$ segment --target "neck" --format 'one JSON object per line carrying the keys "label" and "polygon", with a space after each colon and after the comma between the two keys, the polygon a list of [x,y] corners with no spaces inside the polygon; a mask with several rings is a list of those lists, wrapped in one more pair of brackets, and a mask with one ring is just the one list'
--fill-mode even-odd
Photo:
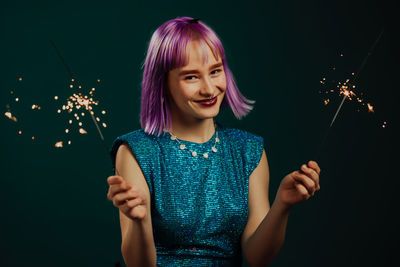
{"label": "neck", "polygon": [[188,121],[182,118],[178,119],[177,120],[178,116],[172,116],[172,129],[170,132],[174,134],[178,139],[198,143],[205,143],[214,135],[215,131],[214,121],[213,118],[203,119],[196,119]]}

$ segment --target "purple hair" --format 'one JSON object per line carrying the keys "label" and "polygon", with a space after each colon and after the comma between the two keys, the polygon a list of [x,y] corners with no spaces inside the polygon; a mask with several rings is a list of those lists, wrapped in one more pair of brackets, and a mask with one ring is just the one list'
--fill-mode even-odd
{"label": "purple hair", "polygon": [[210,48],[215,58],[221,57],[226,78],[227,86],[225,96],[221,104],[221,108],[230,107],[236,118],[240,119],[248,113],[253,107],[247,104],[254,104],[256,101],[246,99],[240,92],[235,82],[233,75],[227,65],[224,49],[221,42],[215,32],[201,21],[188,17],[178,17],[162,24],[153,34],[150,41],[145,61],[143,65],[144,69],[142,83],[140,122],[142,127],[146,133],[160,135],[164,129],[171,130],[171,116],[167,101],[164,101],[166,94],[166,83],[169,71],[176,68],[182,67],[187,65],[189,61],[188,44],[193,40],[198,40],[202,48],[203,56],[203,62],[207,62],[207,49],[206,45]]}

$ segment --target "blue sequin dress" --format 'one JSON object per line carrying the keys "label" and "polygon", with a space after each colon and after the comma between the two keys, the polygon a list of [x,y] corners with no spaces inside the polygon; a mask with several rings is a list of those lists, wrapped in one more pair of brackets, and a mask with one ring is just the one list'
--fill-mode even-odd
{"label": "blue sequin dress", "polygon": [[[111,152],[113,167],[115,167],[115,156],[121,142],[128,144],[136,158],[147,182],[151,196],[151,213],[154,239],[157,255],[157,266],[241,266],[242,262],[241,243],[241,235],[247,222],[248,214],[248,178],[260,161],[263,151],[264,142],[262,137],[239,129],[225,127],[216,122],[217,130],[220,142],[216,143],[217,152],[212,152],[211,147],[215,144],[216,131],[211,139],[204,143],[198,143],[180,140],[181,144],[185,144],[188,149],[198,151],[198,155],[193,157],[189,150],[180,150],[177,140],[171,140],[169,132],[164,132],[159,137],[145,133],[143,129],[136,130],[117,138],[112,145]],[[200,155],[209,151],[207,159]]]}

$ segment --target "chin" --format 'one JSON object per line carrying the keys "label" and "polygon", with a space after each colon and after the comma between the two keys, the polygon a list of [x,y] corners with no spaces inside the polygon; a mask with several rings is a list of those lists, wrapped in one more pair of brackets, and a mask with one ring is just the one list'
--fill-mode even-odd
{"label": "chin", "polygon": [[210,108],[210,110],[197,113],[198,114],[198,118],[205,119],[207,119],[216,117],[219,113],[219,107],[216,107],[211,110]]}

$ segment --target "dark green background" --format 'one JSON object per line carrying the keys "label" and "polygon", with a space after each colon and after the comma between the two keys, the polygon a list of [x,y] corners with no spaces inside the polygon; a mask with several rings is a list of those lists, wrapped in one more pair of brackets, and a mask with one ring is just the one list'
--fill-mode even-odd
{"label": "dark green background", "polygon": [[[322,169],[320,180],[321,190],[311,199],[294,207],[290,213],[285,244],[271,266],[388,266],[397,260],[395,251],[398,222],[396,194],[399,188],[397,165],[398,154],[393,155],[397,120],[395,116],[395,79],[398,69],[394,61],[394,36],[391,7],[381,1],[271,1],[267,2],[245,1],[241,2],[221,1],[104,1],[88,2],[58,1],[1,1],[0,83],[3,114],[8,103],[20,119],[17,124],[1,115],[1,204],[1,266],[112,266],[122,259],[120,252],[120,231],[117,211],[106,198],[107,188],[106,178],[111,174],[111,162],[90,120],[86,121],[88,135],[72,134],[72,146],[57,150],[53,144],[63,136],[67,120],[55,112],[70,94],[68,74],[50,43],[53,39],[75,75],[85,88],[97,87],[96,96],[107,113],[103,120],[109,125],[104,131],[107,147],[117,136],[139,128],[141,68],[152,32],[165,21],[182,15],[200,18],[217,32],[225,48],[229,65],[243,94],[256,102],[254,110],[242,120],[236,120],[229,110],[222,111],[217,120],[226,126],[242,129],[263,136],[270,167],[270,199],[272,203],[281,179],[313,157],[341,99],[335,96],[327,107],[322,104],[319,80],[327,75],[331,66],[338,66],[336,73],[342,80],[358,68],[382,28],[385,32],[359,77],[357,87],[375,107],[375,113],[356,112],[356,105],[346,101],[323,148],[319,163]],[[14,89],[21,99],[19,103],[12,102],[9,92]],[[32,104],[39,104],[43,109],[35,112],[30,109]],[[387,121],[388,128],[381,128],[382,121]],[[17,135],[18,129],[23,129],[23,135]],[[58,103],[53,99],[55,95],[60,97]]]}

